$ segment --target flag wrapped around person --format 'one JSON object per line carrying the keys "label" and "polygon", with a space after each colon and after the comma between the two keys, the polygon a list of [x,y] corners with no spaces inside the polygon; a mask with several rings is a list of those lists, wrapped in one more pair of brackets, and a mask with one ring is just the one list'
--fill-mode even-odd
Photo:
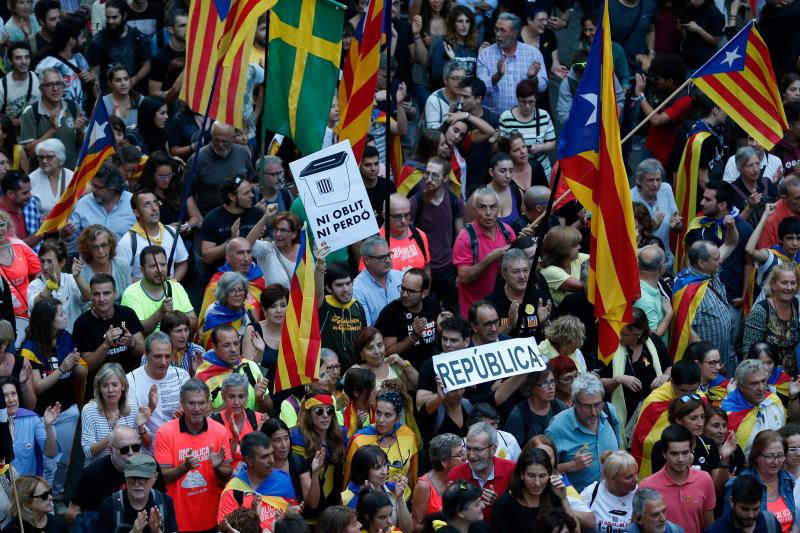
{"label": "flag wrapped around person", "polygon": [[288,473],[277,468],[273,469],[270,475],[257,487],[253,487],[247,473],[247,466],[242,466],[233,476],[222,490],[218,512],[218,519],[221,524],[226,516],[235,510],[242,507],[250,509],[256,496],[260,499],[257,510],[262,531],[272,531],[274,527],[274,522],[284,516],[289,506],[297,505],[297,501],[291,477]]}
{"label": "flag wrapped around person", "polygon": [[697,274],[685,269],[680,272],[675,280],[673,287],[672,305],[674,314],[670,336],[670,354],[674,362],[681,360],[690,342],[691,326],[697,311],[704,297],[710,280],[710,276]]}
{"label": "flag wrapped around person", "polygon": [[[338,102],[340,113],[340,119],[335,131],[341,139],[349,138],[355,159],[360,163],[373,110],[383,28],[384,0],[372,0],[368,5],[357,26],[346,58],[338,91]],[[393,174],[397,176],[396,170],[393,166]]]}
{"label": "flag wrapped around person", "polygon": [[775,365],[772,372],[768,378],[767,385],[775,388],[775,391],[781,396],[789,398],[790,393],[790,385],[793,381],[791,377],[784,369],[779,366]]}
{"label": "flag wrapped around person", "polygon": [[[678,210],[682,221],[693,221],[697,212],[697,200],[700,160],[703,142],[712,134],[707,131],[699,131],[690,135],[686,142],[677,173],[675,185],[675,197]],[[680,232],[671,232],[672,240],[671,247],[674,251],[674,269],[675,273],[679,272],[684,261],[685,249],[684,238],[688,230],[688,225]]]}
{"label": "flag wrapped around person", "polygon": [[42,223],[36,234],[42,236],[60,229],[66,224],[77,202],[105,160],[113,154],[118,152],[113,132],[110,125],[108,112],[102,99],[98,99],[95,104],[77,161],[76,169],[68,185],[61,196]]}
{"label": "flag wrapped around person", "polygon": [[328,122],[329,113],[337,85],[341,55],[342,28],[344,16],[343,6],[331,0],[279,0],[270,12],[268,56],[266,83],[269,88],[264,97],[263,125],[269,130],[292,138],[300,153],[307,155],[320,150]]}
{"label": "flag wrapped around person", "polygon": [[321,338],[318,318],[315,279],[315,265],[305,226],[300,233],[300,243],[294,273],[291,280],[289,298],[280,341],[274,388],[275,393],[287,389],[310,383],[318,379],[320,358]]}
{"label": "flag wrapped around person", "polygon": [[595,307],[595,316],[598,320],[598,358],[607,365],[616,352],[622,327],[631,321],[633,303],[640,295],[635,233],[629,184],[622,156],[614,79],[608,8],[606,1],[590,53],[586,68],[573,99],[573,104],[559,140],[558,157],[561,170],[570,188],[583,207],[592,213],[590,248],[590,265],[587,295]]}
{"label": "flag wrapped around person", "polygon": [[[758,405],[754,406],[746,399],[737,386],[721,403],[721,407],[728,415],[728,429],[736,432],[738,443],[747,454],[756,434],[755,427],[759,416],[769,416],[768,411],[773,412],[772,416],[779,416],[775,413],[782,411],[785,423],[785,411],[776,393],[767,390],[764,400]],[[776,420],[774,425],[782,425],[781,420]]]}
{"label": "flag wrapped around person", "polygon": [[693,83],[700,89],[750,136],[767,151],[782,139],[788,126],[780,93],[778,89],[767,46],[754,25],[755,21],[751,19],[742,30],[691,76]]}
{"label": "flag wrapped around person", "polygon": [[716,407],[720,407],[723,400],[727,397],[728,391],[727,387],[730,382],[730,379],[720,373],[704,387],[701,384],[700,389],[707,397],[709,405]]}

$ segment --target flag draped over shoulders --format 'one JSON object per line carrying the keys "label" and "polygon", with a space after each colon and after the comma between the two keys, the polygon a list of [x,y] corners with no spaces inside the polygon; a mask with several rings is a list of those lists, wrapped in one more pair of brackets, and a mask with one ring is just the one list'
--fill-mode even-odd
{"label": "flag draped over shoulders", "polygon": [[[675,185],[675,197],[677,208],[682,220],[687,222],[694,220],[697,208],[698,181],[700,160],[703,142],[710,136],[710,132],[701,130],[690,135],[686,142],[677,173]],[[688,225],[683,231],[673,234],[671,246],[674,251],[674,272],[679,272],[683,265],[685,250],[684,238],[688,230]]]}
{"label": "flag draped over shoulders", "polygon": [[670,336],[670,355],[675,363],[683,358],[684,353],[689,343],[691,332],[691,325],[698,309],[705,295],[710,280],[709,276],[701,275],[686,268],[678,274],[673,287],[673,295],[672,302],[674,314]]}
{"label": "flag draped over shoulders", "polygon": [[639,298],[640,291],[633,216],[629,185],[622,155],[615,93],[608,6],[606,1],[584,73],[576,91],[569,117],[565,124],[559,141],[558,154],[560,168],[570,188],[582,206],[592,213],[590,249],[590,266],[587,297],[595,305],[595,316],[598,320],[598,356],[606,365],[613,357],[619,344],[619,335],[623,326],[631,320],[633,302]]}
{"label": "flag draped over shoulders", "polygon": [[747,453],[755,435],[754,429],[760,413],[769,406],[774,406],[779,405],[783,408],[776,394],[768,391],[765,398],[759,406],[754,406],[747,401],[738,387],[730,392],[722,402],[721,407],[728,415],[728,428],[736,432],[737,439],[741,447]]}
{"label": "flag draped over shoulders", "polygon": [[667,382],[651,392],[643,402],[631,439],[631,453],[639,463],[640,467],[639,472],[641,478],[650,475],[652,471],[651,453],[654,445],[660,439],[663,429],[669,425],[668,416],[669,403],[674,398],[674,394],[671,382]]}

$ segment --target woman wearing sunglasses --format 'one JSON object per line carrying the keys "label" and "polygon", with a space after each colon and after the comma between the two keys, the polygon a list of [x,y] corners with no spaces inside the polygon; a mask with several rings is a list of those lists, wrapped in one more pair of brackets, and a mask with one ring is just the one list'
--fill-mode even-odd
{"label": "woman wearing sunglasses", "polygon": [[[19,507],[11,505],[11,514],[13,519],[4,531],[19,533],[30,533],[46,531],[48,533],[69,533],[68,525],[64,519],[54,513],[52,493],[46,480],[38,476],[23,476],[15,480],[15,488],[19,502]],[[20,516],[24,529],[20,532]]]}
{"label": "woman wearing sunglasses", "polygon": [[365,490],[385,493],[391,505],[387,519],[388,523],[399,528],[403,531],[412,531],[412,517],[403,499],[403,494],[407,486],[407,479],[402,477],[396,481],[389,481],[389,466],[386,452],[377,445],[371,444],[359,448],[350,458],[348,465],[350,469],[350,475],[347,479],[347,489],[341,493],[342,504],[356,510]]}
{"label": "woman wearing sunglasses", "polygon": [[407,478],[409,487],[404,490],[404,498],[407,502],[411,495],[411,489],[416,483],[418,468],[418,452],[417,437],[415,433],[409,426],[400,423],[400,418],[405,408],[405,403],[402,394],[394,390],[384,390],[378,393],[376,407],[375,423],[368,426],[358,431],[351,440],[348,451],[345,478],[349,478],[350,461],[359,448],[366,445],[376,444],[387,454],[389,469],[389,479],[394,482],[398,482],[401,478]]}
{"label": "woman wearing sunglasses", "polygon": [[[707,472],[711,475],[717,489],[720,493],[729,477],[728,467],[730,460],[738,445],[735,435],[731,431],[720,448],[714,440],[704,437],[706,413],[706,401],[697,394],[690,394],[673,399],[670,403],[668,414],[669,423],[683,426],[692,434],[693,466]],[[656,472],[665,466],[664,447],[659,440],[652,448],[652,471]]]}
{"label": "woman wearing sunglasses", "polygon": [[290,432],[293,452],[305,459],[308,469],[311,473],[311,485],[307,495],[303,495],[306,500],[304,514],[305,518],[313,522],[326,507],[339,504],[340,500],[339,488],[344,486],[344,464],[347,438],[343,429],[337,421],[333,398],[327,391],[320,389],[312,389],[303,398],[297,424]]}

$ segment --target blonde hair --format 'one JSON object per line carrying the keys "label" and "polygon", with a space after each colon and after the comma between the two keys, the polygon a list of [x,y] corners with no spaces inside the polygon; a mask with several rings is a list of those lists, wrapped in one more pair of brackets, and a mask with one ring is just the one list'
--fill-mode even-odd
{"label": "blonde hair", "polygon": [[98,371],[94,380],[94,398],[97,408],[101,415],[107,418],[109,414],[115,410],[115,406],[107,406],[103,398],[101,390],[102,384],[112,377],[117,376],[120,381],[122,390],[120,396],[118,409],[121,417],[127,417],[130,413],[130,407],[127,400],[127,394],[129,387],[125,372],[119,363],[110,362],[103,365]]}
{"label": "blonde hair", "polygon": [[792,273],[795,277],[796,281],[800,286],[800,278],[798,274],[797,268],[793,265],[782,262],[778,262],[770,271],[764,284],[764,292],[766,296],[772,296],[773,294],[772,286],[777,280],[782,273]]}
{"label": "blonde hair", "polygon": [[624,450],[607,451],[601,455],[602,473],[602,478],[607,483],[613,482],[621,473],[633,470],[638,472],[638,465],[635,458],[631,454]]}
{"label": "blonde hair", "polygon": [[585,339],[586,329],[583,323],[576,317],[572,315],[564,315],[549,323],[546,327],[544,332],[546,338],[555,349],[560,353],[562,348],[571,345],[577,344],[578,346],[582,345]]}
{"label": "blonde hair", "polygon": [[[31,503],[32,497],[35,492],[38,485],[42,484],[49,489],[49,485],[43,477],[31,475],[18,477],[14,482],[14,490],[16,490],[19,503],[19,510],[23,521],[30,523],[32,519]],[[10,508],[11,517],[18,518],[18,510],[16,505],[12,504]]]}
{"label": "blonde hair", "polygon": [[542,268],[557,265],[570,255],[572,248],[581,242],[582,238],[580,232],[575,228],[567,226],[556,226],[547,231],[542,243]]}

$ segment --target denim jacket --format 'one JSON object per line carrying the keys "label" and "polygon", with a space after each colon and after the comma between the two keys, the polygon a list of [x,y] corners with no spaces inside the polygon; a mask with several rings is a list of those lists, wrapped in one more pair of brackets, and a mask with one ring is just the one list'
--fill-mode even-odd
{"label": "denim jacket", "polygon": [[[784,470],[780,470],[778,475],[780,495],[782,496],[787,507],[791,511],[795,524],[799,520],[793,494],[795,482],[792,476]],[[755,477],[758,481],[762,483],[762,510],[767,510],[767,487],[763,484],[758,473],[755,469],[746,468],[738,475],[750,475]],[[725,489],[724,510],[725,514],[731,512],[731,508],[729,496],[731,495],[733,482],[736,478],[731,478],[726,484]]]}
{"label": "denim jacket", "polygon": [[[664,533],[685,533],[684,528],[667,520]],[[636,522],[632,522],[630,526],[626,529],[626,533],[641,533],[641,530]]]}

